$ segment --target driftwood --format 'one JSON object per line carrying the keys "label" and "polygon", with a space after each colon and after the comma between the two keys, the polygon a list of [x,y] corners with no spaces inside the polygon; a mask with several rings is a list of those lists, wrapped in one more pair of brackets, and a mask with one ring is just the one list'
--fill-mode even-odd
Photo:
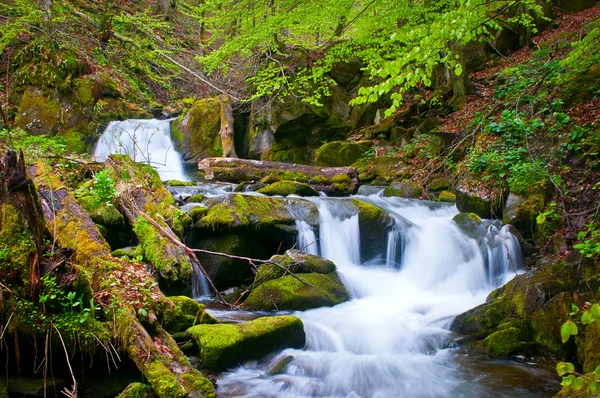
{"label": "driftwood", "polygon": [[358,171],[353,167],[333,167],[313,166],[289,163],[230,158],[206,158],[199,162],[198,169],[205,173],[205,179],[222,181],[235,182],[255,181],[267,176],[273,174],[284,180],[291,180],[308,183],[316,189],[331,195],[344,195],[356,193],[358,186]]}
{"label": "driftwood", "polygon": [[[122,347],[143,374],[158,397],[218,397],[210,381],[192,366],[169,334],[162,329],[155,321],[152,325],[153,331],[152,337],[138,318],[136,308],[129,302],[124,286],[120,283],[119,275],[129,271],[141,278],[151,281],[151,275],[141,264],[115,259],[110,254],[110,249],[92,220],[67,189],[61,186],[59,182],[48,167],[40,163],[29,170],[37,187],[45,222],[51,235],[61,246],[74,248],[76,255],[75,265],[88,280],[96,296],[104,297],[114,310],[110,314],[114,322],[114,334],[116,339],[121,342]],[[152,286],[150,294],[155,302],[170,302],[156,286]],[[115,283],[103,283],[110,279]]]}

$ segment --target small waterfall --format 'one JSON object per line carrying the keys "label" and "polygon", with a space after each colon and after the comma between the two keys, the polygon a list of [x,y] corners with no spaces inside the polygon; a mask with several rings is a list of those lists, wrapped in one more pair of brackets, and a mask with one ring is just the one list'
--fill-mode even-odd
{"label": "small waterfall", "polygon": [[[320,254],[336,263],[339,275],[354,299],[331,308],[319,308],[294,314],[303,320],[307,340],[305,350],[286,350],[270,361],[289,355],[294,357],[283,373],[270,376],[264,362],[252,362],[221,375],[219,382],[219,392],[225,396],[246,397],[280,397],[293,398],[316,397],[384,398],[391,397],[473,397],[494,395],[494,388],[472,380],[469,370],[465,371],[455,351],[449,348],[449,326],[454,316],[484,302],[487,295],[521,267],[519,243],[507,227],[490,226],[486,235],[477,241],[466,236],[451,219],[459,212],[454,206],[370,195],[354,198],[378,205],[397,221],[389,236],[385,264],[381,255],[379,263],[370,261],[367,266],[360,264],[360,228],[356,209],[347,199],[311,198],[319,210]],[[299,245],[314,239],[314,230],[305,220],[299,219],[297,223]]]}
{"label": "small waterfall", "polygon": [[296,220],[295,224],[298,232],[297,239],[297,248],[309,254],[319,255],[318,242],[314,231],[312,227],[306,221],[300,220]]}
{"label": "small waterfall", "polygon": [[170,122],[166,120],[159,120],[155,119],[145,120],[130,119],[130,120],[110,122],[96,145],[93,156],[97,161],[104,161],[111,154],[129,154],[134,161],[148,163],[157,170],[162,180],[187,180],[183,168],[182,156],[175,150],[170,135]]}
{"label": "small waterfall", "polygon": [[208,281],[199,268],[196,264],[193,264],[193,271],[194,275],[192,279],[192,298],[197,299],[207,297],[212,297],[213,293],[209,285]]}

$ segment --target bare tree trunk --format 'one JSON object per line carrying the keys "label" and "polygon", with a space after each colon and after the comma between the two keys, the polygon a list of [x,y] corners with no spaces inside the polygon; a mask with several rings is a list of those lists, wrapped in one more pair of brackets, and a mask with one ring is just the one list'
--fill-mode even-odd
{"label": "bare tree trunk", "polygon": [[452,106],[455,110],[459,110],[463,108],[466,102],[468,77],[466,68],[465,55],[465,46],[457,42],[452,47],[453,55],[459,55],[459,60],[460,68],[463,72],[458,75],[455,69],[450,72],[451,76],[453,92]]}
{"label": "bare tree trunk", "polygon": [[159,4],[161,14],[163,15],[165,19],[168,19],[170,10],[170,1],[168,0],[158,0],[158,6]]}
{"label": "bare tree trunk", "polygon": [[221,95],[221,125],[220,134],[223,152],[222,157],[234,158],[238,157],[235,151],[234,138],[234,125],[233,112],[230,99],[228,95]]}
{"label": "bare tree trunk", "polygon": [[49,21],[51,17],[51,10],[50,12],[51,6],[51,0],[38,0],[37,3],[38,8],[43,12],[45,21]]}

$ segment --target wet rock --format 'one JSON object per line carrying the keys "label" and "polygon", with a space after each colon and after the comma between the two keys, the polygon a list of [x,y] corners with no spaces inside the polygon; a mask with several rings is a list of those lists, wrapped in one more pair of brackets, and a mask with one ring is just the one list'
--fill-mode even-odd
{"label": "wet rock", "polygon": [[368,261],[381,254],[386,252],[388,235],[394,223],[390,216],[378,207],[372,204],[353,199],[352,202],[358,209],[360,235],[361,261]]}
{"label": "wet rock", "polygon": [[412,183],[403,183],[397,182],[385,188],[383,196],[388,197],[394,197],[415,198],[419,198],[423,191],[422,187]]}
{"label": "wet rock", "polygon": [[267,373],[270,376],[272,376],[284,373],[285,369],[289,363],[293,361],[294,357],[290,355],[285,355],[284,357],[278,358],[276,362],[271,366]]}
{"label": "wet rock", "polygon": [[454,193],[444,190],[445,191],[441,191],[438,197],[438,201],[443,202],[455,202],[456,200],[456,196]]}
{"label": "wet rock", "polygon": [[493,218],[498,216],[501,214],[502,208],[501,201],[488,197],[482,194],[475,193],[463,188],[456,188],[456,205],[459,211],[466,213],[474,213],[483,218]]}
{"label": "wet rock", "polygon": [[507,198],[503,211],[503,223],[513,225],[526,236],[531,236],[535,222],[535,218],[543,208],[545,202],[542,194],[532,194],[525,198],[510,192]]}
{"label": "wet rock", "polygon": [[273,196],[277,195],[282,196],[294,195],[303,196],[319,196],[318,192],[308,184],[291,181],[279,181],[269,185],[258,190],[258,192],[268,196]]}
{"label": "wet rock", "polygon": [[453,220],[464,233],[468,236],[474,239],[478,239],[486,233],[486,226],[482,222],[481,218],[477,214],[471,213],[461,213],[454,216]]}
{"label": "wet rock", "polygon": [[205,311],[205,306],[190,298],[185,296],[171,296],[169,299],[171,304],[164,309],[163,314],[163,328],[171,334],[181,332],[193,326],[200,324],[215,324],[219,322]]}
{"label": "wet rock", "polygon": [[271,352],[285,348],[304,348],[305,338],[303,323],[299,318],[292,316],[276,316],[274,317],[266,317],[238,324],[200,325],[188,329],[188,333],[192,336],[199,348],[203,367],[211,370],[220,371],[237,365],[247,360],[260,358]]}
{"label": "wet rock", "polygon": [[334,141],[323,145],[315,152],[315,164],[326,166],[350,166],[360,158],[364,156],[364,154],[372,145],[371,141],[352,142],[344,141]]}

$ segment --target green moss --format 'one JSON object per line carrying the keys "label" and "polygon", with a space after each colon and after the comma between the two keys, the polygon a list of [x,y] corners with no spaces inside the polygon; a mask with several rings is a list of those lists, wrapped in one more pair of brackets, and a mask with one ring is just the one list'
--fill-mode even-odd
{"label": "green moss", "polygon": [[442,177],[440,178],[434,179],[427,187],[429,190],[434,191],[444,191],[451,187],[450,181],[447,179],[449,178]]}
{"label": "green moss", "polygon": [[298,317],[288,316],[277,316],[260,318],[253,321],[237,324],[201,325],[193,327],[187,330],[199,346],[204,368],[215,370],[222,370],[236,365],[247,360],[259,358],[273,351],[283,348],[303,348],[305,339],[302,321]]}
{"label": "green moss", "polygon": [[371,141],[358,142],[334,141],[323,145],[315,152],[315,164],[326,166],[349,166],[351,165],[364,155],[364,154],[372,145]]}
{"label": "green moss", "polygon": [[182,389],[179,382],[172,372],[159,360],[155,360],[146,366],[148,378],[153,390],[158,396],[160,398],[184,398],[188,396],[184,389]]}
{"label": "green moss", "polygon": [[281,179],[281,178],[276,175],[272,173],[259,180],[261,181],[259,182],[266,185],[271,184],[282,180]]}
{"label": "green moss", "polygon": [[177,333],[186,330],[190,327],[203,323],[208,324],[214,324],[219,323],[212,316],[205,311],[205,306],[186,296],[173,296],[168,298],[172,304],[163,311],[163,328],[170,333]]}
{"label": "green moss", "polygon": [[26,227],[26,223],[17,209],[9,204],[0,204],[0,274],[4,283],[8,283],[15,282],[22,286],[23,291],[27,296],[30,289],[30,258],[35,252],[35,243],[30,231]]}
{"label": "green moss", "polygon": [[258,192],[269,196],[279,195],[284,196],[292,195],[307,196],[317,196],[319,195],[317,191],[313,189],[310,185],[302,183],[291,181],[278,181],[266,187],[259,189]]}
{"label": "green moss", "polygon": [[506,357],[515,354],[530,351],[533,344],[529,342],[522,341],[522,331],[514,327],[508,327],[501,330],[499,330],[491,334],[482,341],[482,345],[487,354],[496,357]]}
{"label": "green moss", "polygon": [[423,188],[413,183],[397,183],[389,186],[385,188],[383,195],[386,197],[396,197],[415,198],[419,198],[423,192]]}
{"label": "green moss", "polygon": [[7,380],[3,380],[3,384],[6,384],[6,389],[11,396],[40,397],[45,395],[44,392],[46,390],[50,392],[53,391],[58,392],[61,388],[66,387],[67,383],[61,379],[53,379],[49,378],[45,380],[41,378],[36,379],[21,377],[11,377]]}
{"label": "green moss", "polygon": [[335,186],[338,191],[350,193],[352,192],[351,185],[352,180],[351,179],[348,175],[342,174],[344,175],[336,175],[330,179],[333,186]]}
{"label": "green moss", "polygon": [[27,131],[31,131],[49,133],[55,133],[59,130],[61,117],[62,107],[61,102],[43,94],[39,91],[31,90],[26,90],[22,97],[14,126]]}
{"label": "green moss", "polygon": [[269,264],[264,264],[259,267],[255,279],[255,283],[257,286],[265,281],[282,277],[286,272],[282,267],[293,273],[309,273],[313,272],[322,274],[326,274],[336,270],[335,264],[331,261],[318,256],[305,253],[298,250],[293,249],[288,251],[283,255],[277,255],[273,256],[268,260],[279,265]]}
{"label": "green moss", "polygon": [[206,157],[211,157],[220,156],[216,148],[221,145],[221,139],[219,134],[221,126],[221,100],[214,98],[207,98],[195,102],[188,112],[184,120],[186,121],[183,131],[184,139],[188,144],[186,149],[192,153],[201,154]]}
{"label": "green moss", "polygon": [[166,185],[177,187],[188,186],[192,186],[196,185],[196,183],[192,181],[187,181],[173,180],[169,180],[164,183]]}
{"label": "green moss", "polygon": [[202,206],[197,206],[190,210],[189,215],[194,223],[196,223],[197,222],[207,214],[208,210],[206,207]]}
{"label": "green moss", "polygon": [[137,383],[132,383],[115,398],[147,398],[151,397],[152,391],[151,387],[145,384],[140,383],[136,382]]}
{"label": "green moss", "polygon": [[472,238],[476,239],[480,237],[485,230],[485,226],[483,226],[481,219],[477,214],[471,213],[460,213],[454,216],[453,220],[466,235]]}
{"label": "green moss", "polygon": [[186,202],[189,203],[200,203],[205,199],[205,195],[201,194],[195,194],[187,198]]}
{"label": "green moss", "polygon": [[[310,273],[297,275],[298,280],[293,276],[289,275],[276,279],[267,281],[253,290],[245,301],[244,306],[249,309],[270,311],[275,310],[303,310],[325,306],[333,306],[343,302],[349,299],[348,294],[335,272],[326,274]],[[313,286],[306,285],[302,282],[304,282]]]}
{"label": "green moss", "polygon": [[438,201],[443,202],[455,202],[456,200],[456,196],[454,193],[447,191],[441,191],[438,197]]}

